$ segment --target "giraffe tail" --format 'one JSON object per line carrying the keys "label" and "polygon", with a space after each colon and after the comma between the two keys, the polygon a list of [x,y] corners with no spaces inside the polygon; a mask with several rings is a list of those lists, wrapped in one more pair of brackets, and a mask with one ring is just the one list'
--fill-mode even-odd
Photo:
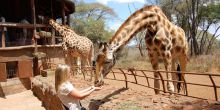
{"label": "giraffe tail", "polygon": [[[182,77],[180,65],[178,63],[177,67],[177,71],[178,81],[182,81],[183,80]],[[177,85],[178,94],[180,92],[182,84],[180,83],[182,82],[178,82]]]}

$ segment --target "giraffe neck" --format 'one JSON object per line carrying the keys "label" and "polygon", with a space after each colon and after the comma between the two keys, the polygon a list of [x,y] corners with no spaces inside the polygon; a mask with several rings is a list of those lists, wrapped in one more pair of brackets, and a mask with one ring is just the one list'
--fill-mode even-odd
{"label": "giraffe neck", "polygon": [[66,33],[69,32],[72,34],[77,34],[75,32],[68,27],[66,26],[61,25],[58,23],[54,21],[51,21],[53,22],[49,24],[55,29],[55,30],[59,32],[59,34],[63,37],[67,37],[69,35],[71,35]]}
{"label": "giraffe neck", "polygon": [[[153,6],[147,6],[137,11],[130,16],[120,27],[114,36],[110,39],[109,43],[113,51],[117,51],[124,47],[132,38],[135,34],[143,30],[143,29],[147,29],[151,31],[152,32],[157,32],[159,28],[161,23],[160,23],[161,19],[165,19],[164,15],[159,16],[160,13],[157,13],[157,11],[153,10],[152,9]],[[159,18],[160,20],[158,20]]]}

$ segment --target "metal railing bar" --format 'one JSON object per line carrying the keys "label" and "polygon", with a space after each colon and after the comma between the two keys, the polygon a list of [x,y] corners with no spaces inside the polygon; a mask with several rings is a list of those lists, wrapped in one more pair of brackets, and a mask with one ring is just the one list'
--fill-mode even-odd
{"label": "metal railing bar", "polygon": [[216,101],[218,101],[217,88],[215,83],[211,75],[209,75],[209,77],[213,85],[215,96]]}

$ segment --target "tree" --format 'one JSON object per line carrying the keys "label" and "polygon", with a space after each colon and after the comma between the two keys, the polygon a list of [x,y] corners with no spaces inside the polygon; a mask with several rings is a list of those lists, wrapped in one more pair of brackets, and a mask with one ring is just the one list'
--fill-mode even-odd
{"label": "tree", "polygon": [[116,16],[115,12],[110,8],[104,5],[97,3],[86,3],[82,0],[80,1],[76,1],[76,11],[72,17],[71,19],[72,23],[71,26],[73,27],[77,34],[81,35],[86,36],[94,42],[98,40],[105,40],[109,38],[109,37],[113,35],[114,31],[106,28],[106,26],[105,22]]}
{"label": "tree", "polygon": [[[214,24],[218,23],[219,21],[219,12],[220,14],[219,6],[220,4],[209,3],[205,0],[157,0],[157,3],[159,3],[167,17],[175,23],[184,29],[189,43],[191,52],[189,53],[192,55],[199,55],[205,53],[207,53],[207,49],[211,49],[213,43],[212,42],[216,41],[216,37],[219,35],[214,34],[212,38],[210,34],[208,34],[208,32],[209,28]],[[219,29],[217,27],[216,31]]]}

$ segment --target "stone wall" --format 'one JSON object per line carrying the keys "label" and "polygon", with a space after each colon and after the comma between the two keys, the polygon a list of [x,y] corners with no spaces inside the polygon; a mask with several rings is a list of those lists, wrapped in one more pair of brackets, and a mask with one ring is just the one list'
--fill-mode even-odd
{"label": "stone wall", "polygon": [[46,110],[64,110],[61,102],[56,94],[54,83],[53,81],[49,81],[47,77],[37,76],[34,79],[33,77],[32,84],[32,88],[33,94],[37,97],[38,97],[39,101],[40,99],[42,103],[42,106],[44,106]]}

